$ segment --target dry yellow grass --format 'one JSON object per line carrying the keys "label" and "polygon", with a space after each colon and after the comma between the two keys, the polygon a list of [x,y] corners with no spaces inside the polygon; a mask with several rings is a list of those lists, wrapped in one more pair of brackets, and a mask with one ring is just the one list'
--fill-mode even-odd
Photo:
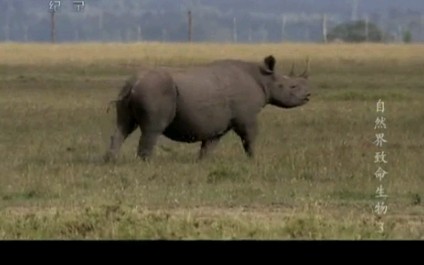
{"label": "dry yellow grass", "polygon": [[268,54],[273,54],[279,58],[294,60],[303,60],[308,56],[317,61],[333,60],[351,60],[355,62],[384,61],[395,61],[422,62],[424,55],[424,45],[418,44],[405,45],[395,44],[388,45],[384,44],[303,44],[296,43],[268,44],[216,44],[202,43],[198,44],[170,43],[137,43],[133,44],[111,43],[101,44],[97,43],[77,44],[11,44],[0,44],[0,56],[2,64],[13,65],[37,65],[42,64],[46,65],[68,63],[83,64],[83,65],[101,62],[146,62],[150,63],[171,62],[177,65],[214,60],[224,58],[238,58],[248,60],[257,60]]}

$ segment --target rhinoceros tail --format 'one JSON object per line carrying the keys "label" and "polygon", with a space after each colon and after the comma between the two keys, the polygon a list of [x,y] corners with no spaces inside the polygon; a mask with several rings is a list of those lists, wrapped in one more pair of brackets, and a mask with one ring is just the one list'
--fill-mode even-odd
{"label": "rhinoceros tail", "polygon": [[133,83],[129,81],[127,81],[121,90],[119,94],[117,99],[109,102],[107,108],[107,112],[108,114],[111,105],[114,104],[115,104],[116,107],[116,104],[121,103],[121,102],[125,104],[127,103],[130,96],[132,87],[133,87]]}

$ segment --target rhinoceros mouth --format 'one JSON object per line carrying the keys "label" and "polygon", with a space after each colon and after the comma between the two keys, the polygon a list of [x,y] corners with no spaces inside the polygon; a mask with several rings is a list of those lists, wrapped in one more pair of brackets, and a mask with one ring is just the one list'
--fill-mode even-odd
{"label": "rhinoceros mouth", "polygon": [[310,99],[309,98],[311,94],[307,94],[305,98],[304,97],[304,101],[308,102]]}

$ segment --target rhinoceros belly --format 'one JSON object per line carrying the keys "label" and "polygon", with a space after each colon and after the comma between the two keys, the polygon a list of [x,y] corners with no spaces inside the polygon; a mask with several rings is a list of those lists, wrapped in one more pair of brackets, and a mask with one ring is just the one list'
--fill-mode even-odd
{"label": "rhinoceros belly", "polygon": [[177,100],[176,115],[173,121],[164,132],[164,135],[172,140],[184,142],[196,142],[218,137],[228,132],[231,128],[232,113],[231,100],[234,93],[230,91],[227,84],[222,82],[213,71],[207,70],[200,70],[195,73],[177,74],[173,75],[174,82],[176,83],[178,92]]}
{"label": "rhinoceros belly", "polygon": [[177,112],[173,122],[167,127],[163,134],[167,137],[173,140],[183,142],[197,142],[222,136],[231,129],[231,116],[230,111],[223,108],[219,110],[203,108],[196,111],[184,112]]}

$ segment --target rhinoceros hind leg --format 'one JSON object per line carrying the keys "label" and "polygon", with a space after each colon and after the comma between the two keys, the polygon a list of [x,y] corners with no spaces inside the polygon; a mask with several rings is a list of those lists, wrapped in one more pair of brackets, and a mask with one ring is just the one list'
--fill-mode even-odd
{"label": "rhinoceros hind leg", "polygon": [[142,160],[147,160],[152,155],[153,151],[154,148],[157,142],[158,138],[161,134],[161,132],[158,132],[144,131],[140,137],[138,149],[137,154]]}
{"label": "rhinoceros hind leg", "polygon": [[117,125],[114,134],[111,136],[109,148],[104,157],[104,160],[107,162],[115,159],[117,154],[119,151],[122,144],[125,140],[136,128],[136,121],[129,114],[127,110],[118,105],[117,108]]}
{"label": "rhinoceros hind leg", "polygon": [[107,152],[104,157],[105,161],[107,162],[115,159],[117,154],[119,151],[121,146],[124,141],[128,136],[130,134],[134,131],[135,127],[135,126],[130,129],[131,128],[126,128],[118,127],[115,131],[115,133],[111,137],[109,150]]}

